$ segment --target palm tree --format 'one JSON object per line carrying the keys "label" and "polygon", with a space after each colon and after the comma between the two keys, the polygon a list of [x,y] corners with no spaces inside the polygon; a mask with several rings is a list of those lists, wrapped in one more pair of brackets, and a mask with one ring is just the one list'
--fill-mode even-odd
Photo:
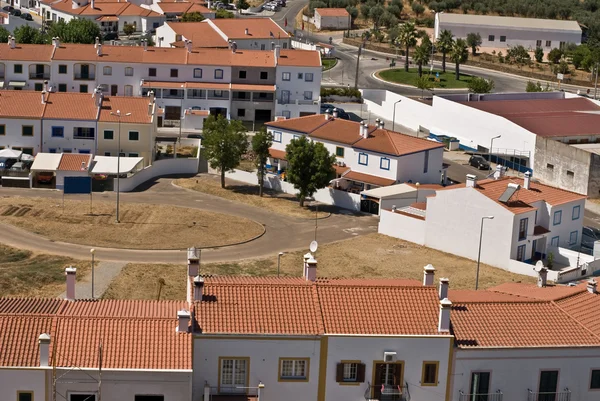
{"label": "palm tree", "polygon": [[401,28],[397,41],[404,46],[406,51],[405,54],[405,71],[408,72],[409,66],[409,48],[416,45],[417,41],[417,31],[413,22],[406,22]]}
{"label": "palm tree", "polygon": [[454,43],[450,55],[451,60],[455,63],[456,80],[460,80],[460,73],[459,69],[460,64],[465,62],[468,57],[468,48],[467,44],[465,40],[458,38]]}
{"label": "palm tree", "polygon": [[417,64],[418,68],[418,76],[421,77],[422,75],[422,66],[430,61],[431,43],[428,37],[425,37],[420,45],[416,47],[413,56],[413,61]]}
{"label": "palm tree", "polygon": [[439,38],[437,41],[437,47],[442,53],[442,72],[445,73],[446,71],[446,56],[452,49],[454,42],[452,33],[448,30],[443,30],[440,34]]}

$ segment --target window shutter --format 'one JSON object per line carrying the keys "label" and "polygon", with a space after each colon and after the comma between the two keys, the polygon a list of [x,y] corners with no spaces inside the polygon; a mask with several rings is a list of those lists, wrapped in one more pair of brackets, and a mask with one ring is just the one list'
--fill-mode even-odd
{"label": "window shutter", "polygon": [[357,382],[361,382],[361,383],[365,382],[365,364],[361,363],[357,364]]}
{"label": "window shutter", "polygon": [[343,382],[344,366],[344,364],[342,363],[338,363],[336,367],[336,382]]}

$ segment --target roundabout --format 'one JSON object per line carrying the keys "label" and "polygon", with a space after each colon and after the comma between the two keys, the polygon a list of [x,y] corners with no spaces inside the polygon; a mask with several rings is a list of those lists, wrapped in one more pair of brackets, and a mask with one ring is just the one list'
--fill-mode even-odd
{"label": "roundabout", "polygon": [[[449,69],[445,72],[435,69],[431,73],[428,68],[424,66],[422,76],[427,77],[432,89],[467,89],[470,79],[474,76],[460,73],[460,80],[456,80],[455,72]],[[418,81],[419,77],[417,68],[410,68],[407,72],[402,68],[393,68],[376,71],[375,77],[385,82],[400,85],[405,85],[411,87],[418,88]]]}

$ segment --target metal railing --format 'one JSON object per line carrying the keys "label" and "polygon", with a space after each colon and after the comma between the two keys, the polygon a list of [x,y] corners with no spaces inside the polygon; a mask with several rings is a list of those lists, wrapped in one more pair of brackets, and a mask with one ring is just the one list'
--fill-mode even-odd
{"label": "metal railing", "polygon": [[29,177],[30,171],[28,170],[24,171],[20,170],[0,169],[0,177]]}
{"label": "metal railing", "polygon": [[73,134],[73,138],[75,139],[79,139],[94,140],[95,138],[95,136],[94,135],[78,134]]}
{"label": "metal railing", "polygon": [[47,80],[50,79],[50,73],[30,73],[29,75],[29,79],[43,79]]}
{"label": "metal railing", "polygon": [[210,400],[225,400],[223,401],[232,400],[239,400],[243,398],[247,399],[257,397],[258,393],[258,389],[254,387],[230,386],[210,386]]}
{"label": "metal railing", "polygon": [[529,389],[528,390],[528,401],[571,401],[571,392],[567,387],[563,391],[559,392],[535,392]]}
{"label": "metal railing", "polygon": [[503,401],[503,393],[499,390],[494,393],[464,393],[463,391],[459,391],[459,401]]}
{"label": "metal railing", "polygon": [[408,385],[406,382],[404,386],[398,385],[373,385],[369,383],[364,395],[365,400],[370,401],[410,401],[410,395]]}
{"label": "metal railing", "polygon": [[90,74],[75,73],[74,75],[74,79],[79,80],[94,80],[95,78],[95,74],[88,73]]}

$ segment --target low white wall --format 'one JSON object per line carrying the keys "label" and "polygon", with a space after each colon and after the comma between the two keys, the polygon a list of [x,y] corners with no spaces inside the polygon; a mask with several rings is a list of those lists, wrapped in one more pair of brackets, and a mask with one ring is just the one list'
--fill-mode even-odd
{"label": "low white wall", "polygon": [[378,228],[378,233],[401,239],[422,245],[425,245],[425,235],[426,221],[385,210],[383,208],[380,212],[380,220]]}
{"label": "low white wall", "polygon": [[[121,178],[119,184],[121,192],[130,192],[143,183],[154,178],[163,176],[181,174],[197,174],[199,166],[199,158],[178,158],[176,159],[165,159],[156,161],[151,165],[147,167],[130,177],[126,178]],[[116,188],[116,181],[113,187]]]}
{"label": "low white wall", "polygon": [[362,89],[361,91],[368,110],[373,113],[390,121],[395,118],[395,124],[400,124],[417,132],[420,125],[425,125],[426,121],[430,129],[434,124],[432,120],[435,121],[437,117],[433,111],[433,107],[426,104],[398,94],[384,90]]}

